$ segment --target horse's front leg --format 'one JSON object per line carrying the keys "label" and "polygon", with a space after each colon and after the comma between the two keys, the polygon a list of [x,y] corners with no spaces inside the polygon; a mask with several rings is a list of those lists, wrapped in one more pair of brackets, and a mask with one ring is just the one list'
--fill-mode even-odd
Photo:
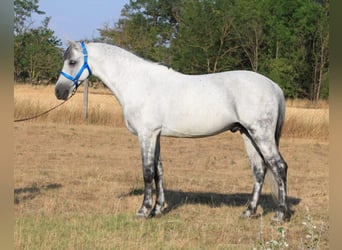
{"label": "horse's front leg", "polygon": [[143,202],[141,207],[137,213],[137,217],[143,217],[145,218],[149,216],[152,208],[152,194],[153,180],[155,179],[156,171],[156,163],[158,163],[159,157],[158,153],[159,149],[159,140],[160,132],[150,132],[139,135],[139,139],[141,151],[142,161],[143,174],[144,184],[145,185],[144,190],[144,195]]}
{"label": "horse's front leg", "polygon": [[160,155],[160,144],[159,139],[158,137],[157,144],[155,162],[155,174],[154,178],[156,187],[156,200],[155,205],[150,215],[153,217],[162,215],[161,214],[165,204],[164,190],[163,185],[163,169],[161,160]]}

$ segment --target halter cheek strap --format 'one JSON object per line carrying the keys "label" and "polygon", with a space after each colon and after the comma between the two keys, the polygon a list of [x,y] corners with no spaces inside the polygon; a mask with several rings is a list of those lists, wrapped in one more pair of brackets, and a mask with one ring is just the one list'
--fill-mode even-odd
{"label": "halter cheek strap", "polygon": [[83,41],[82,40],[81,45],[84,57],[84,61],[82,66],[79,70],[75,77],[72,76],[62,71],[61,74],[62,75],[66,78],[70,80],[74,83],[76,89],[78,88],[80,84],[78,84],[79,80],[80,77],[85,69],[87,69],[90,77],[92,74],[91,70],[88,64],[88,57],[87,50]]}

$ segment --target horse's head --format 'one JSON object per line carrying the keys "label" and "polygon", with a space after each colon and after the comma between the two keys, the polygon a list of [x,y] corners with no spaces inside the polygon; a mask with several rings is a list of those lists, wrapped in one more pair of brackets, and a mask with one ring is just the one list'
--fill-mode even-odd
{"label": "horse's head", "polygon": [[91,75],[91,71],[88,63],[88,59],[87,50],[83,42],[79,43],[69,42],[69,46],[65,52],[64,57],[64,63],[63,68],[55,87],[55,94],[58,99],[62,99],[66,100],[72,92],[76,90],[80,84],[78,84],[87,78],[87,77]]}

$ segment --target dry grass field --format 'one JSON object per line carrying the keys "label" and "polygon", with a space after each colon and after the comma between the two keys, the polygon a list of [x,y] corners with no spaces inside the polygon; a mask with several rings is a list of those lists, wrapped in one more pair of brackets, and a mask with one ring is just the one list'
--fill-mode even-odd
{"label": "dry grass field", "polygon": [[[242,141],[238,133],[228,133],[201,139],[185,139],[163,138],[161,142],[162,157],[165,173],[166,198],[168,205],[165,215],[161,218],[140,220],[134,216],[141,203],[143,185],[140,155],[137,139],[123,127],[121,111],[115,99],[104,89],[92,89],[89,98],[89,122],[84,122],[82,118],[82,94],[78,93],[64,105],[47,116],[33,121],[14,123],[15,152],[14,159],[15,249],[299,249],[328,249],[328,206],[329,202],[328,187],[329,181],[328,172],[328,103],[315,104],[299,102],[289,102],[283,136],[280,143],[280,149],[289,166],[289,201],[293,214],[290,222],[280,225],[270,225],[274,213],[274,204],[266,186],[260,201],[259,218],[248,220],[238,218],[249,200],[253,182],[251,172]],[[53,94],[53,87],[34,87],[26,85],[15,85],[15,119],[28,116],[44,110],[58,103]]]}

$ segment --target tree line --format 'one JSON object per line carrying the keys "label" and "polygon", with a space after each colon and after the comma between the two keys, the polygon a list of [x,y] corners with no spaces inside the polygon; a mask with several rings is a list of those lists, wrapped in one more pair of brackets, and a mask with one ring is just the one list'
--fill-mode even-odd
{"label": "tree line", "polygon": [[45,17],[41,24],[37,27],[34,27],[34,23],[32,20],[32,14],[44,15],[45,13],[39,9],[39,0],[15,0],[14,3],[14,80],[18,82],[19,81],[29,82],[33,84],[56,82],[62,63],[62,54],[63,52],[61,40],[54,34],[54,31],[49,28],[49,23],[52,17]]}
{"label": "tree line", "polygon": [[[286,96],[292,98],[308,98],[314,100],[321,98],[328,98],[329,92],[329,81],[328,77],[329,67],[328,47],[329,35],[329,0],[167,0],[130,0],[121,11],[121,18],[113,25],[108,24],[99,28],[100,37],[93,40],[116,44],[131,51],[144,58],[166,64],[180,72],[188,74],[205,74],[238,69],[253,70],[269,77],[280,85],[284,91]],[[19,24],[15,26],[15,58],[15,76],[19,79],[27,78],[36,81],[39,77],[52,80],[58,76],[62,61],[61,42],[48,27],[49,18],[38,28],[29,30],[20,28],[20,24],[25,22],[19,18],[22,14],[15,14]],[[15,6],[19,7],[22,2],[37,4],[30,11],[38,13],[38,0],[15,0]],[[52,60],[48,61],[48,55]]]}

